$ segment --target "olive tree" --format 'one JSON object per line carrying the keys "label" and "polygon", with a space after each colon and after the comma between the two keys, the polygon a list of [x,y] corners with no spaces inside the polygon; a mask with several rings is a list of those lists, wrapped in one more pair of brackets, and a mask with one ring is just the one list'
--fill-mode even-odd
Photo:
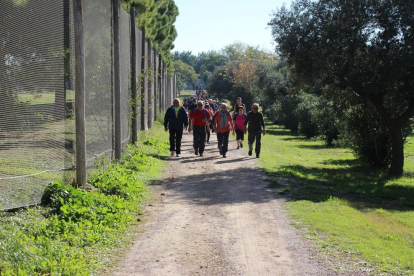
{"label": "olive tree", "polygon": [[317,85],[321,83],[339,88],[341,92],[358,99],[359,104],[368,103],[373,106],[379,119],[387,129],[391,142],[391,159],[389,173],[397,176],[403,174],[404,160],[404,142],[407,128],[414,115],[414,1],[400,0],[298,0],[292,4],[291,9],[284,7],[274,12],[273,18],[269,24],[280,55],[285,58],[293,68],[297,78],[305,85]]}

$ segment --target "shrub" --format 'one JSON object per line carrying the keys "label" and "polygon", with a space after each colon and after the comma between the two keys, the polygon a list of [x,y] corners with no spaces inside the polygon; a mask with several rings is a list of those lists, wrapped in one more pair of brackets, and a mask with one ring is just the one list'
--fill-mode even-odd
{"label": "shrub", "polygon": [[[366,105],[362,105],[351,108],[345,114],[343,118],[344,124],[341,129],[341,138],[347,140],[355,155],[360,159],[376,167],[381,167],[385,168],[389,166],[392,158],[391,151],[391,139],[388,130],[381,121],[372,105],[367,103]],[[412,130],[412,125],[406,125],[403,132],[404,137],[405,139]]]}
{"label": "shrub", "polygon": [[[159,174],[159,167],[161,163],[158,157],[168,152],[167,139],[163,140],[154,138],[151,131],[143,133],[140,138],[142,142],[135,146],[129,145],[121,160],[97,171],[88,181],[96,187],[89,191],[59,182],[52,183],[47,189],[42,199],[44,207],[36,207],[28,210],[20,209],[16,213],[6,212],[0,215],[0,275],[88,275],[95,272],[97,268],[102,266],[113,249],[115,245],[119,245],[130,225],[135,222],[140,210],[138,205],[146,199],[147,189],[143,182]],[[157,122],[154,126],[159,132],[164,134]]]}
{"label": "shrub", "polygon": [[317,125],[313,122],[312,117],[311,111],[315,109],[318,99],[318,97],[311,94],[302,93],[299,97],[300,102],[295,110],[299,122],[298,127],[299,133],[306,136],[308,138],[314,137],[318,135],[318,130]]}
{"label": "shrub", "polygon": [[338,110],[334,107],[332,102],[327,100],[322,97],[318,97],[317,102],[314,107],[311,111],[311,121],[316,125],[318,129],[318,133],[321,138],[328,146],[332,146],[334,141],[338,140],[339,136],[339,128],[340,121],[338,113]]}

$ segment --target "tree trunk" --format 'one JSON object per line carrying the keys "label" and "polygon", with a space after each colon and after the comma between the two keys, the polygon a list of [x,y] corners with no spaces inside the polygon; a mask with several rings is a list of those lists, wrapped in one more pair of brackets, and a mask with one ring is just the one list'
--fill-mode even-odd
{"label": "tree trunk", "polygon": [[402,133],[402,128],[401,124],[395,124],[393,128],[391,129],[390,134],[391,132],[392,152],[392,159],[391,166],[389,170],[389,175],[396,176],[400,176],[403,174],[404,162],[404,141]]}

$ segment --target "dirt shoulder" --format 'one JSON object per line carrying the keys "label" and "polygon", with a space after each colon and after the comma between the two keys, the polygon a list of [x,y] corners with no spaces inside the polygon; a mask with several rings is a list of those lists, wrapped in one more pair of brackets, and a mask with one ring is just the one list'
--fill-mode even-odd
{"label": "dirt shoulder", "polygon": [[328,270],[323,262],[314,257],[314,251],[309,244],[292,225],[284,210],[284,200],[277,195],[274,190],[267,188],[266,176],[257,169],[256,159],[248,156],[243,149],[236,150],[234,141],[230,142],[229,151],[226,158],[219,157],[215,135],[212,135],[212,143],[207,145],[204,157],[195,156],[192,147],[192,133],[183,135],[182,157],[170,157],[168,166],[163,183],[154,188],[154,192],[162,196],[162,200],[147,207],[150,217],[143,225],[143,233],[134,243],[132,248],[109,275],[339,275],[333,271]]}

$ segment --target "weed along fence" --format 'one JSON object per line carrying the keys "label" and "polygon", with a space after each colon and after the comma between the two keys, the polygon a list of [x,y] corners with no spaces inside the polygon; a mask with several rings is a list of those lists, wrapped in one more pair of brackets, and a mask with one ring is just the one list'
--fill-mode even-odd
{"label": "weed along fence", "polygon": [[85,185],[86,173],[94,169],[96,163],[120,157],[127,144],[136,142],[140,131],[150,129],[158,113],[169,106],[176,94],[175,76],[171,75],[164,61],[145,36],[145,29],[140,30],[135,23],[136,11],[125,12],[117,0],[68,0],[58,1],[36,0],[0,0],[0,211],[40,203],[43,192],[51,181],[76,181]]}

